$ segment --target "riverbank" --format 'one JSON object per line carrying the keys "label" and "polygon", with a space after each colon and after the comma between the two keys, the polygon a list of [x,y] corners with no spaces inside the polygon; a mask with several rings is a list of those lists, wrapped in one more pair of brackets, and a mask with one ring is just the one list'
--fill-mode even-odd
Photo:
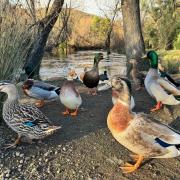
{"label": "riverbank", "polygon": [[[130,152],[122,146],[116,142],[107,128],[106,122],[107,114],[112,107],[111,96],[111,90],[99,92],[97,96],[86,95],[85,90],[82,94],[83,104],[77,117],[62,116],[63,106],[58,100],[46,104],[41,110],[56,124],[63,126],[60,130],[51,136],[43,140],[41,144],[36,143],[31,145],[23,143],[15,149],[4,151],[0,151],[0,179],[42,180],[44,179],[79,180],[132,180],[137,179],[139,180],[180,179],[179,168],[180,157],[171,159],[161,159],[147,160],[143,163],[142,167],[132,174],[123,174],[119,167],[125,162],[131,160],[129,156]],[[179,106],[175,106],[177,107],[165,108],[156,113],[151,114],[165,123],[169,123],[178,130],[180,130],[180,115]],[[138,92],[134,93],[136,104],[135,112],[144,112],[149,113],[149,109],[155,104],[154,100],[143,90]],[[17,135],[3,123],[0,127],[0,147],[15,140]],[[22,102],[33,102],[28,98],[22,95]],[[58,81],[50,82],[53,84],[62,85],[63,81]],[[78,82],[75,83],[81,89],[86,89]]]}

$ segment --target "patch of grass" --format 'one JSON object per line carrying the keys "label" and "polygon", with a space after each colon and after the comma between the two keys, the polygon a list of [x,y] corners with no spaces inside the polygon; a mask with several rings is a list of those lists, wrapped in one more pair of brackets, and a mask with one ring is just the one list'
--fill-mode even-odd
{"label": "patch of grass", "polygon": [[158,52],[160,59],[160,61],[162,65],[166,70],[167,71],[172,74],[180,73],[180,50],[170,50],[168,51],[160,51]]}

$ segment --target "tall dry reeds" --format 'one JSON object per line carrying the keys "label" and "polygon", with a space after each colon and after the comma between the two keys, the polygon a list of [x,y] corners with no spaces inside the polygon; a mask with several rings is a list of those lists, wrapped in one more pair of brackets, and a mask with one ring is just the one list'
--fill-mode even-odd
{"label": "tall dry reeds", "polygon": [[[14,81],[19,75],[20,73],[26,57],[28,53],[29,49],[31,45],[31,33],[28,29],[27,21],[26,18],[23,18],[23,14],[25,10],[24,11],[19,10],[20,6],[14,6],[5,1],[4,2],[0,2],[0,80],[10,80]],[[1,98],[1,102],[2,100],[2,96],[0,96]],[[1,111],[1,106],[0,109]]]}

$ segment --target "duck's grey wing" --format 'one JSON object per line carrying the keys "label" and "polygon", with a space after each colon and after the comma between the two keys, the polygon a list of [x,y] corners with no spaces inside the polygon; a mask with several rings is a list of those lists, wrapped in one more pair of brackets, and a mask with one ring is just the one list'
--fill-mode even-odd
{"label": "duck's grey wing", "polygon": [[38,87],[34,87],[34,85],[31,89],[30,93],[29,91],[29,96],[31,96],[38,99],[48,99],[50,96],[52,91],[49,91]]}
{"label": "duck's grey wing", "polygon": [[137,116],[139,123],[136,124],[136,128],[139,129],[140,132],[143,132],[144,136],[149,137],[155,140],[156,142],[157,138],[161,140],[166,143],[173,145],[178,144],[180,144],[180,133],[175,130],[172,128],[156,120],[152,117],[148,115],[142,113],[142,114],[137,115]]}
{"label": "duck's grey wing", "polygon": [[160,85],[162,87],[167,91],[173,94],[174,95],[180,95],[180,90],[173,84],[163,78],[158,78],[157,81]]}
{"label": "duck's grey wing", "polygon": [[52,91],[58,88],[58,87],[50,84],[39,81],[34,81],[34,85],[32,86],[39,88],[49,91]]}

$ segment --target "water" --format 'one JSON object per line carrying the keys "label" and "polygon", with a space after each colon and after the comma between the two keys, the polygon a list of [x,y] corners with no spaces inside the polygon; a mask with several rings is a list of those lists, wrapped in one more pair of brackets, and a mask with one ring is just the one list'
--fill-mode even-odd
{"label": "water", "polygon": [[44,59],[41,65],[40,74],[42,80],[50,80],[61,78],[66,76],[68,68],[75,68],[77,74],[79,74],[83,72],[84,71],[84,67],[88,67],[89,70],[93,65],[94,54],[98,52],[102,52],[104,54],[104,58],[99,64],[99,68],[100,74],[104,72],[105,70],[108,72],[108,76],[111,77],[114,75],[119,74],[123,76],[126,75],[127,68],[126,67],[126,60],[125,55],[114,53],[110,54],[107,58],[106,52],[100,51],[78,51],[78,52],[68,55],[68,57],[63,59],[64,58],[60,58],[54,59],[56,58],[48,59]]}

